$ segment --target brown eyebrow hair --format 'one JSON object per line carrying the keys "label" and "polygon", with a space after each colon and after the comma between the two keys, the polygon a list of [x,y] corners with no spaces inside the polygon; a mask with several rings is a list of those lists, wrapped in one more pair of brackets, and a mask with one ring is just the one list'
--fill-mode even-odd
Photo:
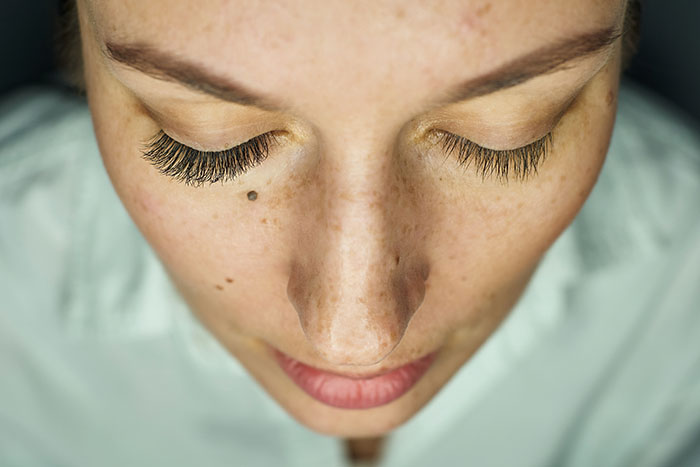
{"label": "brown eyebrow hair", "polygon": [[[443,103],[456,102],[488,94],[521,84],[533,78],[565,69],[571,61],[589,56],[606,48],[623,35],[616,27],[608,27],[556,41],[512,60],[493,71],[460,84],[447,93],[447,97]],[[158,79],[179,83],[193,90],[207,94],[226,101],[267,110],[279,110],[283,107],[266,97],[259,95],[224,77],[215,75],[193,62],[146,44],[121,44],[114,42],[106,42],[103,53],[110,59]]]}
{"label": "brown eyebrow hair", "polygon": [[448,102],[455,102],[485,95],[521,84],[533,78],[565,69],[574,60],[584,58],[601,51],[614,43],[623,35],[615,26],[585,33],[558,41],[510,61],[491,72],[461,84],[449,93]]}

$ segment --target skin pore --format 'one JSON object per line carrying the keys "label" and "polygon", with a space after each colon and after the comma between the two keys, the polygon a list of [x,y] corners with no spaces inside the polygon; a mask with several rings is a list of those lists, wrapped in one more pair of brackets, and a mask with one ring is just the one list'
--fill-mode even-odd
{"label": "skin pore", "polygon": [[[593,187],[604,160],[612,130],[620,68],[620,41],[614,33],[623,31],[624,0],[381,1],[361,2],[306,0],[296,2],[203,0],[78,0],[88,98],[103,160],[117,193],[195,315],[293,417],[317,432],[346,437],[378,437],[399,426],[424,406],[489,337],[518,300],[545,251],[574,218]],[[308,365],[346,375],[374,375],[437,351],[435,363],[409,392],[389,404],[365,410],[337,409],[310,398],[286,376],[270,353],[270,345]],[[165,175],[142,156],[144,148],[160,131],[197,151],[223,151],[269,131],[277,138],[264,161],[230,181],[190,185]],[[537,170],[523,179],[511,170],[508,179],[479,173],[477,163],[463,164],[438,142],[445,131],[492,150],[514,150],[551,135],[551,143]],[[552,46],[595,33],[600,44],[570,42],[557,65]],[[523,73],[550,50],[550,63],[534,78]],[[190,64],[183,75],[171,69]],[[567,49],[578,57],[563,60]]]}

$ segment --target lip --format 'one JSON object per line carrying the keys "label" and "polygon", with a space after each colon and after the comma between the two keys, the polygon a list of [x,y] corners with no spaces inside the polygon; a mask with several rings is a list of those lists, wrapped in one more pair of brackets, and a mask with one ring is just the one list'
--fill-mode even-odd
{"label": "lip", "polygon": [[273,348],[276,360],[284,372],[305,392],[318,401],[330,406],[347,409],[367,409],[387,404],[395,400],[410,390],[427,371],[435,359],[437,352],[433,352],[402,366],[386,372],[368,377],[350,377],[318,369],[305,364]]}

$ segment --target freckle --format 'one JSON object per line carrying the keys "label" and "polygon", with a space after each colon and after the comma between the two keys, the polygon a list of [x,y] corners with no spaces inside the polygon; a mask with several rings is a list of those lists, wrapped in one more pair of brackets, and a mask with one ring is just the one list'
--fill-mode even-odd
{"label": "freckle", "polygon": [[256,191],[249,191],[247,194],[247,196],[248,200],[253,201],[255,201],[256,200],[258,195]]}
{"label": "freckle", "polygon": [[231,278],[227,277],[226,279],[225,277],[225,281],[228,283],[232,283],[235,281]]}
{"label": "freckle", "polygon": [[481,17],[490,12],[492,5],[489,3],[488,3],[484,5],[477,10],[477,16],[480,17]]}
{"label": "freckle", "polygon": [[272,196],[274,197],[269,197],[267,203],[268,207],[272,208],[276,208],[280,205],[280,201],[279,197],[276,197]]}
{"label": "freckle", "polygon": [[398,265],[400,261],[400,256],[398,255],[396,255],[395,260],[396,265]]}
{"label": "freckle", "polygon": [[266,218],[262,218],[260,221],[261,224],[267,224],[267,220]]}
{"label": "freckle", "polygon": [[214,219],[218,219],[219,215],[218,217],[218,214],[213,214],[212,218]]}
{"label": "freckle", "polygon": [[223,286],[218,284],[216,284],[215,287],[216,289],[221,291],[222,289],[223,291]]}
{"label": "freckle", "polygon": [[143,200],[144,199],[139,198],[138,201],[139,204],[142,210],[146,213],[147,213],[150,211],[147,205]]}
{"label": "freckle", "polygon": [[612,104],[614,101],[615,95],[614,97],[614,93],[611,89],[607,94],[606,98],[606,102],[608,106],[612,105]]}

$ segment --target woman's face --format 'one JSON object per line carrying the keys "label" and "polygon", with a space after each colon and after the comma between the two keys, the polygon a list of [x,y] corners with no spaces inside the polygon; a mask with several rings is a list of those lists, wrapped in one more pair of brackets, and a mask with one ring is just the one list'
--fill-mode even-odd
{"label": "woman's face", "polygon": [[[193,313],[289,413],[315,431],[342,436],[375,436],[391,430],[415,414],[482,345],[518,300],[544,252],[575,216],[595,182],[605,156],[613,124],[619,73],[620,40],[615,38],[623,23],[625,1],[564,0],[345,1],[79,0],[89,102],[104,163],[121,200],[162,261]],[[354,408],[348,408],[352,395],[340,394],[334,407],[332,392],[373,386],[371,381],[350,382],[327,373],[366,378],[407,364],[427,355],[432,364],[413,386],[404,382],[399,397],[362,394]],[[339,387],[324,397],[311,397],[283,370],[273,349],[314,368]],[[226,151],[258,136],[243,149]],[[162,130],[165,140],[148,146]]]}

